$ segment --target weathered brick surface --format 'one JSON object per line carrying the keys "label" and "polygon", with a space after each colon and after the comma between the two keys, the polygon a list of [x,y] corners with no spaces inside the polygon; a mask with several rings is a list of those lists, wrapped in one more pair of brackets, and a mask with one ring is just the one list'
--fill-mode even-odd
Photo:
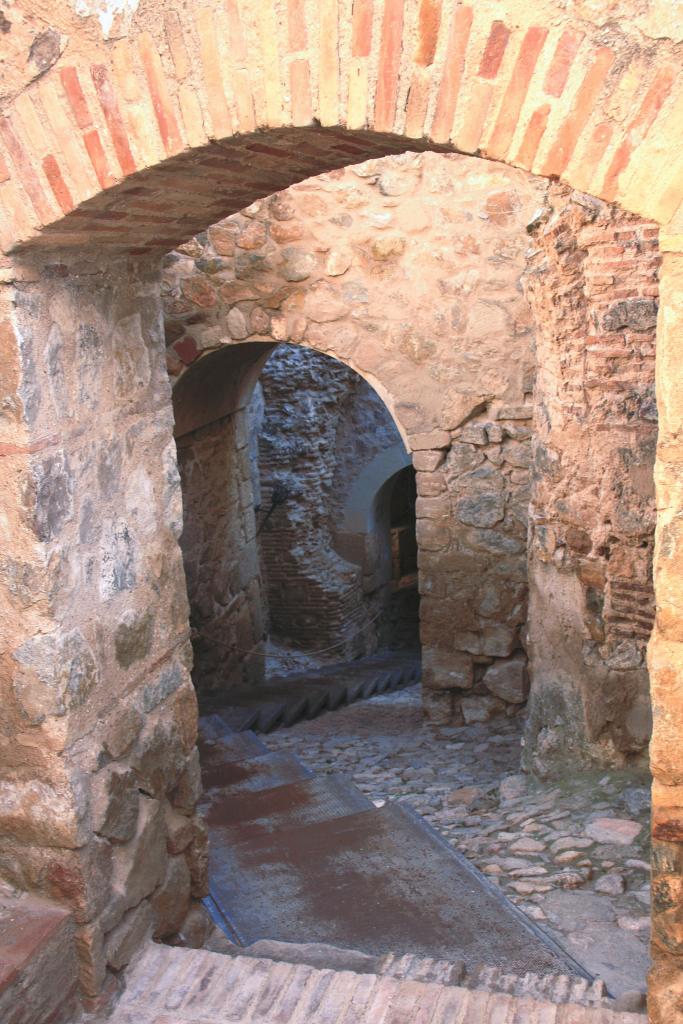
{"label": "weathered brick surface", "polygon": [[[554,750],[566,757],[628,762],[646,751],[650,732],[649,683],[644,654],[654,621],[652,563],[655,517],[653,478],[657,418],[654,391],[655,334],[660,260],[656,226],[555,187],[545,219],[532,234],[535,247],[524,282],[536,318],[539,367],[535,392],[534,450],[530,555],[531,614],[530,637],[534,689],[527,741],[529,760],[541,769]],[[564,715],[561,736],[554,730],[553,719],[564,702],[575,710]],[[557,660],[551,652],[572,631],[574,637]],[[585,732],[575,726],[584,720]]]}
{"label": "weathered brick surface", "polygon": [[358,974],[344,970],[337,971],[249,958],[232,958],[206,952],[148,946],[129,978],[129,986],[109,1020],[115,1024],[219,1024],[227,1007],[231,1018],[244,1024],[271,1021],[281,1024],[404,1024],[525,1024],[643,1024],[643,1015],[574,1005],[558,1006],[550,1002],[393,977]]}

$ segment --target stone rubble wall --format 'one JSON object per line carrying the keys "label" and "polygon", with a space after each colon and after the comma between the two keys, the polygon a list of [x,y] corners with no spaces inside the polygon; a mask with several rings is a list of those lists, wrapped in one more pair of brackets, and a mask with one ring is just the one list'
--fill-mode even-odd
{"label": "stone rubble wall", "polygon": [[[181,494],[173,440],[169,382],[165,368],[158,268],[126,261],[102,269],[93,258],[83,265],[59,261],[40,271],[26,265],[12,299],[12,327],[20,344],[21,390],[26,427],[24,444],[9,446],[8,487],[21,485],[23,513],[15,527],[24,549],[2,544],[2,578],[8,586],[9,606],[27,629],[23,638],[3,628],[3,641],[15,641],[12,664],[4,653],[1,687],[0,875],[12,885],[67,906],[74,915],[82,992],[92,997],[127,964],[146,936],[169,937],[183,929],[193,899],[206,893],[206,836],[194,809],[200,793],[196,697],[191,681],[187,597],[178,540],[182,525]],[[18,414],[19,406],[5,405],[3,424]]]}
{"label": "stone rubble wall", "polygon": [[244,408],[179,438],[177,448],[183,498],[183,531],[181,539],[190,608],[193,650],[193,677],[200,692],[219,691],[231,685],[263,681],[264,675],[265,618],[267,607],[256,542],[256,526],[248,415]]}
{"label": "stone rubble wall", "polygon": [[[310,650],[333,648],[326,656],[339,662],[374,650],[376,633],[370,622],[377,609],[364,585],[364,576],[372,574],[366,559],[345,558],[337,549],[337,535],[345,498],[356,474],[381,450],[401,440],[384,404],[355,372],[343,364],[317,352],[296,346],[280,346],[269,358],[260,377],[264,403],[264,420],[258,437],[261,502],[257,520],[260,526],[259,547],[268,587],[268,614],[273,638]],[[274,488],[285,489],[287,496],[270,514]]]}
{"label": "stone rubble wall", "polygon": [[[422,643],[425,655],[425,707],[434,720],[460,718],[463,695],[472,717],[518,708],[526,698],[527,683],[521,626],[526,617],[525,508],[528,498],[529,401],[533,382],[532,317],[520,287],[528,238],[524,227],[543,198],[546,185],[518,172],[463,157],[407,154],[359,165],[303,182],[215,225],[168,256],[163,274],[169,371],[181,385],[208,355],[226,346],[283,341],[327,353],[364,377],[386,404],[413,455],[418,482],[418,539],[420,558]],[[341,614],[358,602],[359,573],[348,574],[342,585],[351,598]],[[501,658],[506,664],[497,673],[485,674]],[[312,596],[311,611],[321,602],[320,591]],[[294,531],[291,539],[301,545],[303,533]],[[296,374],[289,386],[298,389]]]}
{"label": "stone rubble wall", "polygon": [[617,765],[646,753],[651,723],[646,647],[654,621],[652,566],[655,519],[653,472],[657,431],[654,369],[660,262],[657,226],[556,184],[550,190],[548,206],[532,228],[532,250],[524,283],[537,325],[537,374],[534,409],[533,480],[530,544],[530,642],[533,689],[526,739],[529,763],[539,771],[578,760]]}

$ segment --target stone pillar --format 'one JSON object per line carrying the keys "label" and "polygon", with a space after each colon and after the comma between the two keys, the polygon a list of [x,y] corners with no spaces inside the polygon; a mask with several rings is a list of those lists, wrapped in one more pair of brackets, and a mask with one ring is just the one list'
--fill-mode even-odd
{"label": "stone pillar", "polygon": [[664,250],[660,284],[661,302],[657,335],[657,394],[659,429],[655,475],[657,506],[657,523],[654,570],[657,604],[656,624],[648,648],[653,720],[650,760],[654,778],[653,791],[652,968],[650,979],[648,1007],[652,1024],[671,1024],[683,1019],[683,745],[683,619],[680,608],[683,584],[683,356],[680,343],[683,336],[683,250],[678,239],[662,240]]}
{"label": "stone pillar", "polygon": [[184,521],[181,543],[187,580],[194,653],[193,678],[199,697],[217,695],[233,685],[258,683],[264,679],[264,598],[257,543],[248,416],[242,408],[177,439],[178,458],[182,482]]}
{"label": "stone pillar", "polygon": [[178,542],[182,518],[156,269],[125,262],[99,267],[93,259],[76,266],[52,257],[17,269],[3,296],[3,354],[0,468],[3,495],[2,536],[2,798],[0,802],[0,874],[14,885],[69,906],[75,916],[83,992],[93,997],[102,989],[108,970],[120,971],[147,935],[168,936],[180,929],[192,897],[205,893],[205,835],[194,813],[200,785],[196,747],[196,701],[191,683],[186,591]]}
{"label": "stone pillar", "polygon": [[534,244],[524,285],[537,323],[537,371],[535,392],[532,509],[529,542],[529,643],[532,685],[526,740],[526,762],[541,774],[562,769],[563,764],[644,765],[651,724],[645,650],[653,621],[652,551],[655,517],[653,473],[656,426],[654,371],[658,259],[657,226],[560,186],[554,186],[546,213],[532,228]]}
{"label": "stone pillar", "polygon": [[484,721],[498,713],[514,714],[525,703],[528,690],[524,636],[527,606],[526,561],[527,510],[529,497],[530,405],[508,406],[492,402],[484,413],[444,436],[444,448],[415,451],[413,458],[417,473],[417,503],[423,657],[424,706],[434,721]]}

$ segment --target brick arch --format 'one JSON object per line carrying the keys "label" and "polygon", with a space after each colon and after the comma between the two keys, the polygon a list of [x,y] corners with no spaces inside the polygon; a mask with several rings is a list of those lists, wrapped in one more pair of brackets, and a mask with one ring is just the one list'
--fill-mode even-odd
{"label": "brick arch", "polygon": [[[574,7],[602,12],[601,25],[569,15],[565,6],[547,0],[523,6],[514,0],[466,6],[443,0],[319,0],[290,0],[281,19],[273,2],[227,0],[226,6],[194,6],[189,14],[171,0],[159,11],[147,2],[112,41],[102,39],[97,23],[60,10],[52,21],[68,45],[52,66],[35,78],[10,82],[11,99],[0,121],[0,244],[7,255],[30,249],[80,249],[95,238],[101,252],[145,254],[166,250],[208,224],[293,181],[344,164],[404,149],[451,149],[484,156],[551,177],[653,219],[665,228],[658,347],[659,440],[657,478],[659,513],[657,567],[658,622],[649,653],[656,722],[651,755],[656,776],[654,834],[657,841],[657,961],[651,1011],[656,1022],[674,1021],[681,1013],[683,943],[680,900],[683,840],[682,677],[683,656],[680,599],[683,549],[680,433],[683,420],[680,339],[683,328],[682,155],[679,144],[683,91],[679,49],[666,37],[667,25],[639,16],[634,24],[612,20],[616,6],[608,1]],[[8,533],[40,577],[38,546],[62,525],[44,522],[32,533],[23,508],[33,455],[52,442],[38,427],[11,423],[3,433]],[[12,643],[31,633],[47,634],[52,625],[51,595],[22,618],[12,605]],[[12,355],[5,368],[9,391],[22,385],[17,360]],[[93,871],[80,866],[78,851],[67,858],[93,889]],[[45,458],[42,469],[68,477],[58,461]],[[192,714],[179,744],[192,748]],[[36,660],[48,664],[54,653],[48,648]],[[70,513],[68,503],[53,510],[63,519]],[[96,894],[86,891],[82,901],[94,904]],[[175,529],[171,507],[168,531]]]}
{"label": "brick arch", "polygon": [[76,40],[49,69],[17,94],[0,123],[0,202],[5,212],[1,241],[6,252],[22,244],[81,246],[95,236],[99,245],[118,250],[167,249],[206,225],[296,180],[337,166],[404,148],[447,148],[499,160],[570,184],[666,224],[675,216],[683,196],[680,153],[674,147],[683,107],[683,78],[677,53],[654,16],[633,26],[608,20],[600,26],[572,16],[551,1],[523,6],[512,0],[494,5],[463,5],[445,0],[326,0],[318,5],[289,0],[285,12],[275,4],[232,0],[223,7],[197,6],[190,13],[171,0],[160,13],[143,4],[124,35],[114,41],[103,40],[96,22],[64,13],[56,27]]}

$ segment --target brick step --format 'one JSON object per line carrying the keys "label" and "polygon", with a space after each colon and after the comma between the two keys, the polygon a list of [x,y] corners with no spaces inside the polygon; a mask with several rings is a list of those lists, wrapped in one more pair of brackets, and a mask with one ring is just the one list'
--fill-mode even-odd
{"label": "brick step", "polygon": [[68,911],[49,902],[23,894],[18,896],[1,894],[0,899],[0,1020],[5,1024],[61,1024],[71,1019],[78,1006],[77,979],[73,917]]}
{"label": "brick step", "polygon": [[108,1022],[112,1024],[287,1024],[405,1024],[525,1024],[643,1024],[643,1015],[595,1007],[564,1005],[507,994],[472,990],[457,986],[342,970],[334,970],[243,956],[227,957],[204,950],[192,950],[149,944],[128,972],[126,989]]}
{"label": "brick step", "polygon": [[560,1005],[566,1003],[583,1006],[613,1008],[614,1002],[609,996],[604,982],[599,979],[590,980],[566,974],[541,975],[530,972],[523,975],[514,975],[499,967],[483,964],[468,968],[463,960],[448,960],[423,957],[411,954],[375,956],[355,950],[343,949],[322,943],[296,944],[263,939],[247,947],[241,947],[216,934],[211,944],[213,951],[233,956],[243,956],[289,963],[305,964],[320,969],[341,970],[390,976],[395,978],[504,993],[515,996],[543,1000]]}

